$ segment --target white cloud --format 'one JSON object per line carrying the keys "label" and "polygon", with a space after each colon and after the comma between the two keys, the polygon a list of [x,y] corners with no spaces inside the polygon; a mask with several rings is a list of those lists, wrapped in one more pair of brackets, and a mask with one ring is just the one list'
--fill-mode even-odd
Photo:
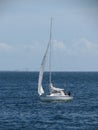
{"label": "white cloud", "polygon": [[0,51],[9,51],[13,48],[11,46],[6,43],[0,43]]}
{"label": "white cloud", "polygon": [[65,54],[70,55],[70,56],[73,55],[79,55],[77,56],[82,55],[98,55],[98,44],[95,43],[83,38],[80,38],[82,39],[72,41],[70,44],[65,43],[61,42],[57,42],[56,40],[55,45],[55,47],[58,49],[64,50]]}
{"label": "white cloud", "polygon": [[[98,44],[92,42],[86,39],[82,38],[81,39],[73,41],[69,44],[65,43],[61,41],[53,40],[53,47],[54,51],[60,51],[66,54],[67,55],[86,55],[84,54],[90,55],[88,54],[93,55],[98,55]],[[19,51],[21,53],[29,53],[27,52],[31,53],[36,52],[42,53],[41,52],[45,51],[47,45],[41,44],[37,42],[38,43],[30,44],[21,44],[15,45],[4,43],[0,43],[0,52],[9,52],[15,54],[13,53],[17,53],[18,55]]]}
{"label": "white cloud", "polygon": [[76,56],[77,54],[78,56],[85,55],[98,55],[98,44],[90,41],[88,39],[82,38],[78,40],[73,40],[72,42],[68,44],[69,43],[65,43],[61,41],[53,40],[53,47],[54,51],[59,51],[63,52],[63,55],[65,53],[67,55],[71,55],[69,56],[74,55]]}
{"label": "white cloud", "polygon": [[73,51],[71,52],[74,52],[74,54],[98,54],[98,44],[92,42],[86,39],[85,39],[81,38],[83,39],[78,40],[75,42],[76,41],[73,42],[71,47],[69,48]]}
{"label": "white cloud", "polygon": [[65,42],[54,40],[53,41],[53,46],[55,50],[65,50],[66,48],[65,44],[63,43]]}
{"label": "white cloud", "polygon": [[18,49],[19,48],[25,51],[29,52],[34,50],[34,46],[32,45],[22,45],[19,47],[18,45]]}
{"label": "white cloud", "polygon": [[21,50],[21,51],[25,50],[27,51],[31,51],[35,48],[34,47],[31,43],[30,45],[19,44],[21,45],[16,45],[12,44],[14,45],[5,43],[0,43],[0,51],[5,52],[12,51],[16,51],[14,52]]}

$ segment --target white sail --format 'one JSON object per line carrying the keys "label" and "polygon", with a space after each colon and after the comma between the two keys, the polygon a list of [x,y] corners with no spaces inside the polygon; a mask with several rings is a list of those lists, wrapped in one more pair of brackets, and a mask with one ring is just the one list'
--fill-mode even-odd
{"label": "white sail", "polygon": [[49,42],[44,56],[42,61],[39,74],[38,87],[38,94],[41,95],[44,93],[43,87],[42,86],[43,74],[45,66],[47,54],[48,53],[49,45],[50,44]]}
{"label": "white sail", "polygon": [[[40,70],[39,74],[38,87],[38,94],[41,95],[44,93],[43,87],[42,86],[43,74],[45,66],[47,54],[49,49],[50,46],[51,48],[50,44],[51,46],[51,36],[52,22],[52,18],[51,18],[50,31],[50,36],[49,43],[48,43],[46,51],[42,61]],[[50,72],[50,83],[51,81],[51,70]],[[50,67],[51,67],[51,66],[50,65]]]}
{"label": "white sail", "polygon": [[60,92],[58,91],[63,91],[64,89],[54,87],[52,83],[51,82],[50,87],[51,91],[55,91]]}

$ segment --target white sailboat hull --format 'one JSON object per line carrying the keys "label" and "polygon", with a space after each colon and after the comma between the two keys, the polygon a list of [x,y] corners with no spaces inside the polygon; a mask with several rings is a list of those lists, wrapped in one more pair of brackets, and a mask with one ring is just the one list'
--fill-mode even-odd
{"label": "white sailboat hull", "polygon": [[41,101],[66,101],[74,99],[73,98],[73,97],[68,95],[62,96],[54,96],[48,95],[46,96],[42,96],[40,97]]}

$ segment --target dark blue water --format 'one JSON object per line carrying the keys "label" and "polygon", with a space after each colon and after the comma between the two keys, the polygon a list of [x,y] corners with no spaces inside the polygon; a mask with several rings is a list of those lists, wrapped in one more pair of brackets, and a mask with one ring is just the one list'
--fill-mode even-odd
{"label": "dark blue water", "polygon": [[[98,73],[92,72],[86,73],[88,72],[66,72],[68,73],[63,72],[59,72],[53,73],[52,78],[54,79],[52,79],[55,85],[59,87],[64,88],[68,91],[70,90],[74,97],[73,101],[69,102],[41,102],[37,93],[37,87],[38,73],[36,72],[0,72],[0,130],[98,130]],[[46,73],[44,77],[44,86],[47,92],[47,86],[48,74]]]}

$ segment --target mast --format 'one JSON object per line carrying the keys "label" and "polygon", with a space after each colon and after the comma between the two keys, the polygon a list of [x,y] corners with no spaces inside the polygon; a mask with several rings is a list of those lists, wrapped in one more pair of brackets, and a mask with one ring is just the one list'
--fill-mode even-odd
{"label": "mast", "polygon": [[50,49],[49,62],[49,82],[51,85],[51,48],[52,40],[51,42],[52,32],[52,17],[51,17],[50,30],[50,40],[49,38],[50,45]]}

